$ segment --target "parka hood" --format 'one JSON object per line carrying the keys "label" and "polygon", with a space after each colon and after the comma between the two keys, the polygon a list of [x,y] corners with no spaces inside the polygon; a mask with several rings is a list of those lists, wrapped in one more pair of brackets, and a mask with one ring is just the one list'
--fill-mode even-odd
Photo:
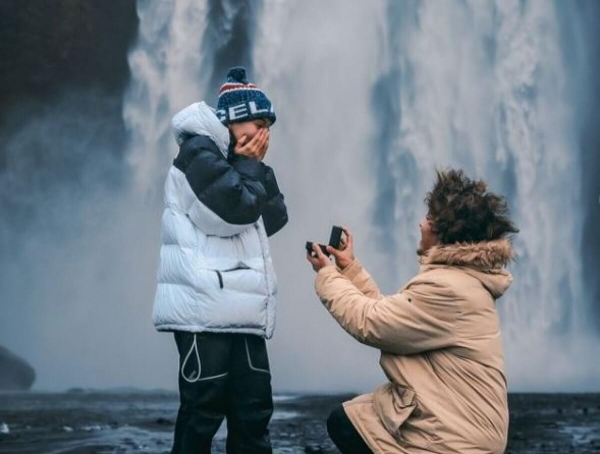
{"label": "parka hood", "polygon": [[230,140],[229,129],[223,125],[216,115],[214,109],[203,101],[191,104],[180,111],[174,116],[171,123],[175,139],[178,145],[181,145],[184,141],[192,136],[196,135],[209,136],[227,159]]}
{"label": "parka hood", "polygon": [[433,246],[423,255],[418,258],[421,264],[421,272],[442,266],[460,267],[466,273],[479,280],[494,298],[498,298],[506,292],[513,280],[511,273],[504,268],[516,257],[510,239],[500,239],[491,241],[472,243],[459,243]]}

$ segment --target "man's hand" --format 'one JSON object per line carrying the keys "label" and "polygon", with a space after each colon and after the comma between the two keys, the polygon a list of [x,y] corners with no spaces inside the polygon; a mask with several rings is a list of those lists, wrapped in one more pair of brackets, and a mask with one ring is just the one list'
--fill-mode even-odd
{"label": "man's hand", "polygon": [[311,253],[307,251],[307,260],[312,264],[314,271],[318,272],[321,269],[327,266],[333,266],[333,264],[328,257],[324,254],[320,248],[317,243],[313,243],[313,250],[316,256],[311,255]]}
{"label": "man's hand", "polygon": [[238,140],[234,148],[234,153],[252,158],[260,162],[264,159],[269,145],[269,141],[270,133],[268,129],[260,129],[249,142],[248,139],[245,135]]}
{"label": "man's hand", "polygon": [[341,239],[340,244],[340,249],[336,249],[331,246],[327,246],[327,251],[333,255],[335,259],[337,267],[342,270],[352,263],[355,259],[354,253],[353,238],[352,234],[348,229],[344,227],[343,231],[346,237]]}

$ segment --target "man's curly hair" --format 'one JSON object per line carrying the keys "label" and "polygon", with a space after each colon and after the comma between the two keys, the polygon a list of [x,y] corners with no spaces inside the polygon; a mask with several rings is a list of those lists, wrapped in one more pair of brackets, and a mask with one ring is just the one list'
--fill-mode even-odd
{"label": "man's curly hair", "polygon": [[436,233],[441,244],[450,244],[458,242],[476,242],[496,240],[519,231],[508,217],[509,212],[505,198],[487,191],[487,184],[481,180],[475,181],[468,178],[462,170],[449,169],[444,171],[437,170],[437,180],[431,192],[428,192],[425,201],[428,207],[428,217],[433,223],[432,231]]}

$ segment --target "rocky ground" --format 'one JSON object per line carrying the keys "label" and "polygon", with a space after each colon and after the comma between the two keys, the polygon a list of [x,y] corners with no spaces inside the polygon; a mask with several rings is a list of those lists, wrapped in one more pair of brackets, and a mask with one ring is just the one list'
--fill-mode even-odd
{"label": "rocky ground", "polygon": [[[177,394],[168,392],[85,392],[76,390],[68,393],[0,393],[0,453],[168,453],[171,445],[173,425],[178,405]],[[508,453],[600,453],[600,394],[514,394],[510,396],[511,422]],[[276,409],[271,426],[274,453],[336,453],[325,432],[325,419],[331,408],[351,396],[290,396],[276,396]],[[222,427],[215,440],[213,452],[223,453],[226,433]]]}

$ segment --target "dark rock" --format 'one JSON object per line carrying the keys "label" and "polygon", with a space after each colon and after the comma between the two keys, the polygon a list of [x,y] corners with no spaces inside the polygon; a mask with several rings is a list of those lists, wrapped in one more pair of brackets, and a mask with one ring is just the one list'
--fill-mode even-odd
{"label": "dark rock", "polygon": [[4,347],[0,346],[0,390],[29,390],[33,384],[36,377],[35,370],[23,359],[14,354]]}
{"label": "dark rock", "polygon": [[0,111],[19,101],[24,97],[46,98],[61,90],[97,85],[108,91],[121,90],[122,84],[128,82],[129,74],[126,52],[137,32],[137,19],[135,0],[125,0],[113,3],[75,0],[63,0],[48,2],[40,2],[33,0],[7,0],[0,3],[0,29],[2,33],[0,43],[0,78],[3,88],[0,98]]}
{"label": "dark rock", "polygon": [[69,394],[83,394],[87,391],[83,388],[79,387],[74,387],[67,389],[65,392]]}

